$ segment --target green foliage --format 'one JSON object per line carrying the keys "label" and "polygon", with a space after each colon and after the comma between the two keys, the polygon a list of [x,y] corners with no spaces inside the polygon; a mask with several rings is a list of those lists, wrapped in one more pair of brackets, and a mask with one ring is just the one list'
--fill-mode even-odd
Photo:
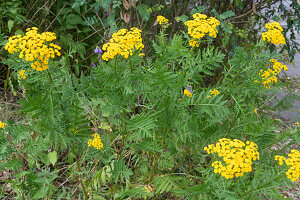
{"label": "green foliage", "polygon": [[138,5],[137,8],[137,10],[141,17],[147,21],[149,20],[150,14],[147,9],[147,6],[145,5]]}
{"label": "green foliage", "polygon": [[[271,90],[264,89],[259,73],[260,69],[267,70],[270,58],[280,59],[281,54],[262,41],[253,43],[247,47],[238,42],[234,43],[232,38],[237,38],[233,24],[229,21],[241,12],[243,1],[230,1],[231,10],[224,10],[217,6],[206,11],[206,2],[196,7],[192,3],[156,4],[152,2],[104,0],[102,1],[74,0],[70,2],[59,1],[53,3],[52,7],[37,16],[47,15],[38,28],[46,30],[56,27],[58,42],[62,47],[62,56],[59,61],[49,60],[49,69],[41,72],[33,70],[28,72],[26,79],[21,79],[18,74],[20,69],[30,69],[30,63],[18,58],[18,53],[9,56],[2,62],[8,66],[12,74],[8,79],[20,95],[17,103],[20,107],[18,113],[24,117],[19,121],[7,121],[8,126],[4,129],[0,129],[0,169],[9,175],[1,180],[5,184],[0,193],[1,197],[10,194],[12,198],[29,199],[44,199],[48,198],[69,199],[276,199],[284,198],[277,189],[283,185],[293,185],[285,176],[286,169],[278,167],[274,160],[275,155],[288,153],[289,147],[278,145],[286,142],[299,143],[299,128],[291,126],[279,134],[280,122],[271,118],[268,112],[272,92],[278,91],[287,84],[280,82],[272,85]],[[216,159],[217,155],[206,154],[203,148],[224,137],[255,142],[258,146],[261,160],[253,162],[251,171],[238,178],[226,179],[214,173],[211,165]],[[203,38],[199,47],[188,47],[188,34],[176,30],[175,21],[168,17],[172,26],[166,27],[152,26],[157,15],[174,16],[172,9],[186,6],[188,13],[178,9],[180,27],[190,14],[201,12],[212,13],[220,20],[221,24],[217,39]],[[107,62],[101,59],[101,55],[93,54],[94,47],[101,47],[116,30],[125,27],[129,28],[138,24],[143,28],[144,57],[140,56],[141,51],[134,50],[128,59],[118,56]],[[21,5],[31,5],[34,10],[42,3],[37,1],[35,5],[28,2],[15,1],[0,4],[10,8],[15,8],[15,16],[10,15],[9,11],[3,14],[3,19],[11,20],[4,25],[7,34],[21,30],[18,24],[26,21],[22,14],[28,7],[22,9]],[[87,142],[95,138],[94,133],[98,133],[104,146],[99,151]],[[119,19],[121,10],[132,16],[128,23]],[[274,109],[288,106],[288,100],[282,99]],[[185,89],[192,88],[192,96],[185,95]],[[212,95],[212,90],[218,90],[220,94]],[[4,45],[5,33],[0,43]],[[37,20],[33,17],[32,21],[36,24]],[[130,5],[127,10],[126,2]],[[92,62],[95,66],[89,67]]]}

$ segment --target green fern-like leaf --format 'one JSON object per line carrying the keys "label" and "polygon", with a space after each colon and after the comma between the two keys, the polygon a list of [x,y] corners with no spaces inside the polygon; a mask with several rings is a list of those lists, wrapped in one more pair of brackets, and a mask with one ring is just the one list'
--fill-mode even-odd
{"label": "green fern-like leaf", "polygon": [[129,181],[131,174],[132,176],[132,171],[126,167],[125,162],[121,159],[114,161],[114,163],[113,168],[111,172],[111,177],[110,177],[116,184],[119,180],[120,181],[124,183],[125,179],[127,181]]}
{"label": "green fern-like leaf", "polygon": [[155,187],[155,193],[162,194],[160,193],[168,192],[179,187],[177,183],[175,183],[181,179],[182,178],[170,175],[165,175],[163,176],[159,176],[154,179],[153,183]]}
{"label": "green fern-like leaf", "polygon": [[133,117],[129,120],[125,119],[127,121],[129,130],[135,133],[130,137],[134,140],[138,140],[146,138],[153,138],[153,131],[156,126],[155,124],[155,120],[156,112],[155,114],[151,114],[147,113],[149,114],[143,114],[132,116]]}

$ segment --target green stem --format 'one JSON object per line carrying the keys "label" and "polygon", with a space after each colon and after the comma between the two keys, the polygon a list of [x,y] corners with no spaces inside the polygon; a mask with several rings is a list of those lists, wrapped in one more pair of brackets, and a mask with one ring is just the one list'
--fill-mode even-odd
{"label": "green stem", "polygon": [[158,158],[155,157],[155,155],[153,155],[153,162],[152,169],[151,169],[149,182],[151,182],[153,178],[155,169],[156,167],[157,161],[158,163]]}
{"label": "green stem", "polygon": [[114,68],[114,70],[116,78],[117,78],[117,68],[116,70],[117,66],[116,60],[117,60],[115,57]]}
{"label": "green stem", "polygon": [[181,158],[177,164],[172,171],[173,174],[179,165],[183,160],[189,151],[190,148],[187,148],[187,149],[184,154],[183,154]]}
{"label": "green stem", "polygon": [[47,70],[47,74],[49,78],[50,82],[51,85],[53,82],[52,76],[51,75],[49,71],[50,70]]}
{"label": "green stem", "polygon": [[131,59],[128,61],[130,61],[130,65],[131,73],[133,72],[132,63]]}
{"label": "green stem", "polygon": [[51,75],[49,71],[47,69],[47,74],[49,78],[50,84],[49,91],[49,95],[51,108],[50,112],[52,117],[54,116],[53,111],[54,110],[53,107],[52,92],[52,86],[53,80]]}
{"label": "green stem", "polygon": [[5,94],[6,96],[8,81],[9,83],[10,73],[10,69],[7,70],[7,75],[6,79],[4,83],[4,88]]}
{"label": "green stem", "polygon": [[[73,145],[71,148],[71,149],[76,161],[77,167],[79,172],[81,172],[81,169],[79,161],[74,149]],[[88,194],[87,194],[85,186],[81,178],[81,175],[79,175],[79,180],[81,184],[85,197],[85,199],[88,199]]]}

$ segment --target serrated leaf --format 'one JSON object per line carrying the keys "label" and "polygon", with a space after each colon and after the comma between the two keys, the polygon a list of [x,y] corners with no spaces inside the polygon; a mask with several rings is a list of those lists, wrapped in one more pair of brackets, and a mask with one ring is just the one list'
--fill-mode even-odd
{"label": "serrated leaf", "polygon": [[125,182],[124,180],[128,181],[129,180],[131,175],[132,175],[132,171],[126,167],[125,162],[121,159],[118,160],[114,162],[114,166],[111,172],[111,179],[113,179],[116,184],[118,181]]}

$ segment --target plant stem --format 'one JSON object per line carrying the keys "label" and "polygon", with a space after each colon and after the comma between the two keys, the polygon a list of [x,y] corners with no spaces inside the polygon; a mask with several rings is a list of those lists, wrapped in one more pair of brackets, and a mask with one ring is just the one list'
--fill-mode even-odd
{"label": "plant stem", "polygon": [[130,61],[130,65],[131,73],[133,72],[132,63],[131,59],[128,61]]}
{"label": "plant stem", "polygon": [[182,156],[180,160],[177,164],[172,171],[173,174],[174,172],[177,168],[179,165],[183,160],[189,151],[190,148],[187,148],[187,149],[183,155]]}
{"label": "plant stem", "polygon": [[[79,161],[77,156],[76,155],[75,151],[73,146],[72,145],[71,149],[76,161],[77,167],[79,172],[81,172],[81,169]],[[79,175],[79,180],[83,190],[85,197],[85,199],[88,199],[88,194],[87,194],[85,186],[81,178],[81,175]]]}

